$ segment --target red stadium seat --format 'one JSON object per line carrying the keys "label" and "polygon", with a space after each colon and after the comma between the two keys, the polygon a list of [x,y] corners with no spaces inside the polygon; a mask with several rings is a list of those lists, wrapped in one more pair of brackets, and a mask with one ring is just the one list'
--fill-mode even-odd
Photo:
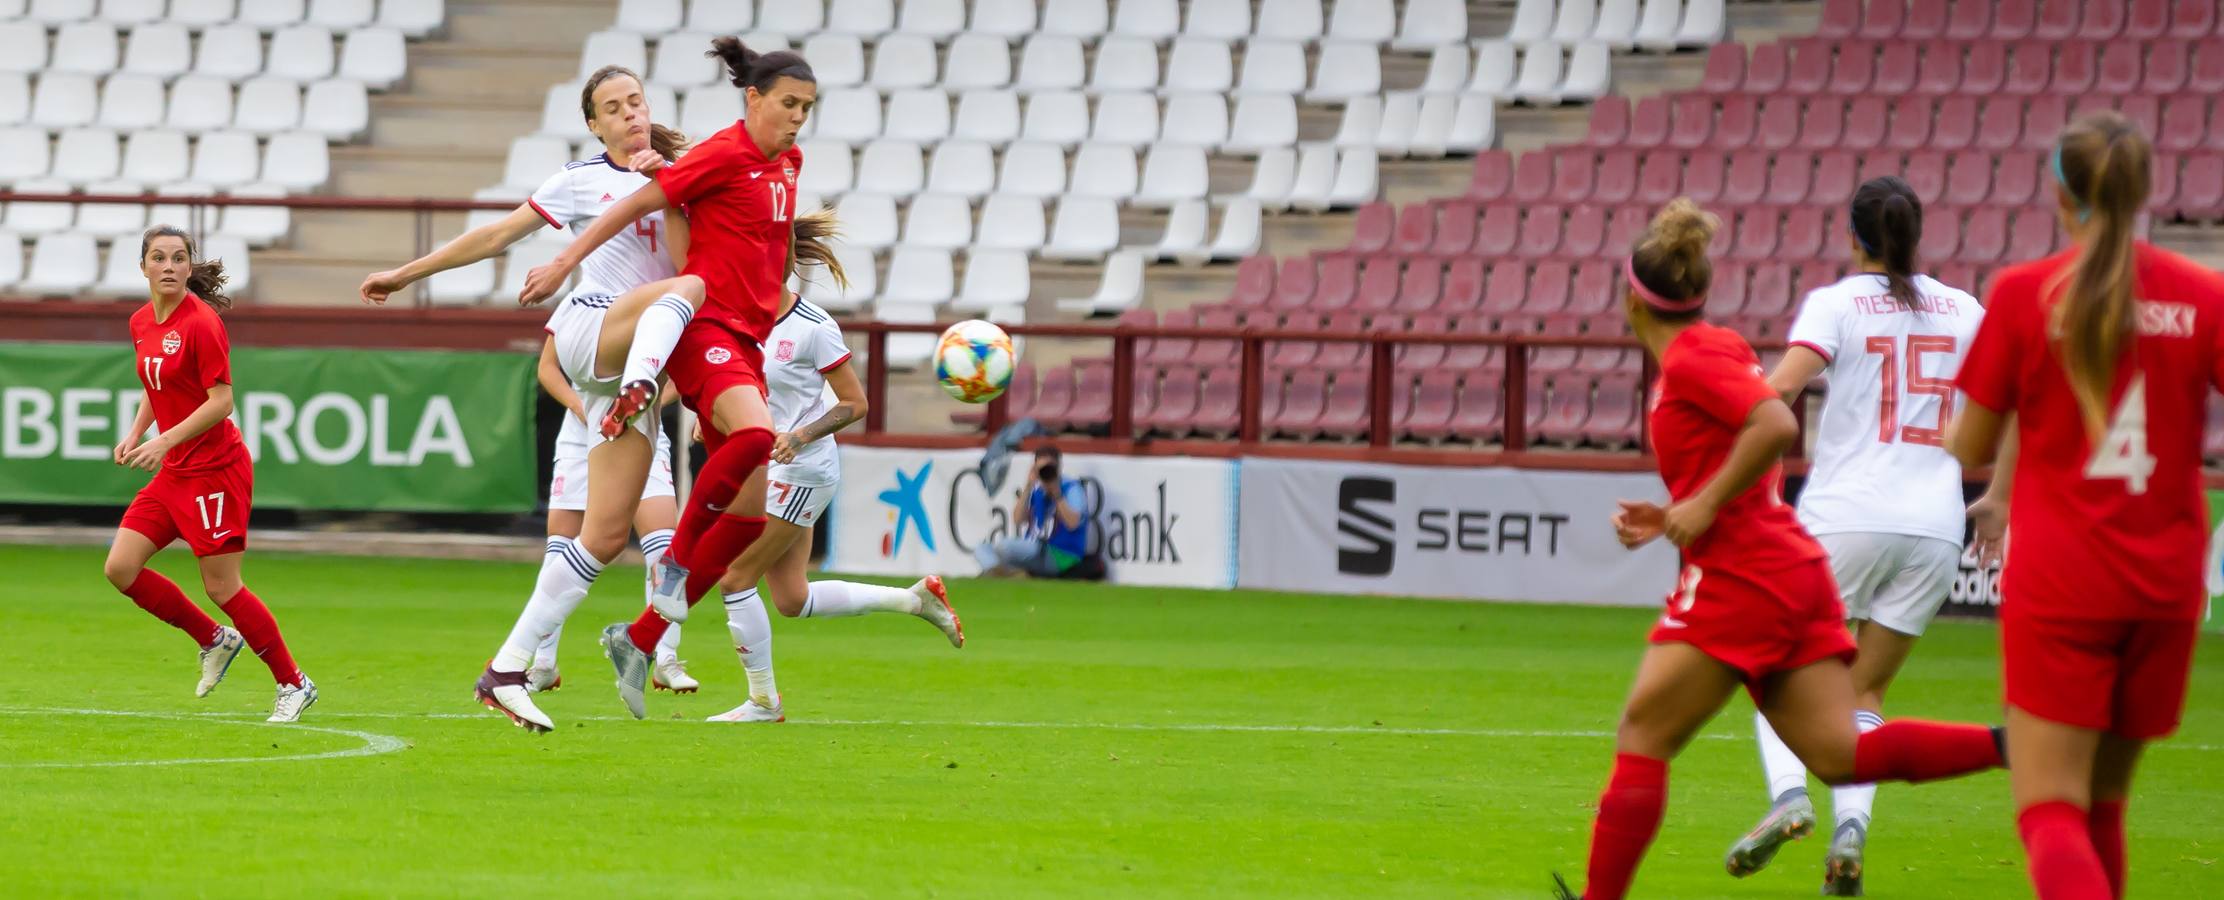
{"label": "red stadium seat", "polygon": [[1883,146],[1891,150],[1904,151],[1931,147],[1932,123],[1934,104],[1931,98],[1919,96],[1901,96],[1889,105],[1889,122],[1885,129]]}
{"label": "red stadium seat", "polygon": [[1994,96],[1983,101],[1972,146],[1979,150],[1998,152],[2019,146],[2021,142],[2025,102],[2018,97]]}
{"label": "red stadium seat", "polygon": [[2075,35],[2079,39],[2094,41],[2110,40],[2121,34],[2127,23],[2128,11],[2123,0],[2113,0],[2113,2],[2090,2],[2085,5],[2082,20]]}
{"label": "red stadium seat", "polygon": [[1877,48],[1875,44],[1867,41],[1848,41],[1839,45],[1838,53],[1827,90],[1833,94],[1841,96],[1858,96],[1869,92],[1875,76]]}
{"label": "red stadium seat", "polygon": [[[1201,365],[1213,365],[1226,364],[1239,358],[1241,351],[1239,342],[1228,339],[1201,339],[1194,343],[1189,359],[1191,363]],[[1242,327],[1244,319],[1240,311],[1224,307],[1202,307],[1196,309],[1196,325],[1200,328],[1223,329],[1234,329]]]}
{"label": "red stadium seat", "polygon": [[1630,201],[1636,194],[1638,178],[1638,162],[1636,153],[1630,150],[1617,148],[1604,151],[1599,161],[1591,193],[1591,199],[1596,202],[1611,205]]}
{"label": "red stadium seat", "polygon": [[1943,37],[1946,29],[1949,4],[1932,0],[1920,0],[1911,6],[1897,36],[1902,41],[1918,41],[1931,40]]}
{"label": "red stadium seat", "polygon": [[1882,41],[1900,36],[1908,11],[1904,0],[1869,0],[1867,9],[1858,32],[1859,37],[1867,40]]}
{"label": "red stadium seat", "polygon": [[1671,121],[1669,101],[1665,95],[1654,95],[1639,100],[1632,108],[1625,139],[1622,143],[1627,146],[1641,149],[1659,146],[1666,141]]}
{"label": "red stadium seat", "polygon": [[1997,165],[1988,202],[1995,205],[2018,207],[2034,202],[2042,196],[2041,188],[2051,175],[2043,170],[2042,154],[2028,151],[2002,153],[1996,160]]}
{"label": "red stadium seat", "polygon": [[1948,169],[1942,201],[1950,206],[1970,206],[1985,202],[1990,196],[1992,185],[1992,158],[1987,154],[1972,152],[1962,152],[1953,155]]}
{"label": "red stadium seat", "polygon": [[1271,306],[1282,310],[1302,308],[1306,306],[1317,289],[1317,269],[1315,261],[1310,256],[1293,256],[1282,259]]}
{"label": "red stadium seat", "polygon": [[1531,273],[1523,308],[1525,312],[1549,314],[1562,312],[1568,306],[1571,289],[1572,273],[1567,262],[1559,260],[1547,260],[1538,263]]}
{"label": "red stadium seat", "polygon": [[1323,255],[1317,257],[1320,272],[1318,282],[1306,306],[1316,312],[1339,309],[1350,305],[1357,292],[1359,279],[1357,258],[1350,255]]}
{"label": "red stadium seat", "polygon": [[1703,205],[1712,204],[1721,196],[1724,186],[1726,158],[1723,152],[1715,150],[1700,150],[1692,153],[1686,158],[1682,194]]}
{"label": "red stadium seat", "polygon": [[1611,94],[1600,98],[1593,104],[1584,143],[1592,146],[1607,147],[1621,146],[1627,142],[1631,116],[1631,108],[1627,98],[1618,94]]}
{"label": "red stadium seat", "polygon": [[2006,210],[1999,207],[1981,207],[1971,212],[1961,226],[1962,237],[1959,255],[1960,261],[1975,264],[1998,263],[2006,249],[2008,223]]}
{"label": "red stadium seat", "polygon": [[2058,232],[2056,211],[2050,207],[2017,211],[2010,232],[2007,253],[2009,259],[2017,261],[2040,258],[2051,254],[2055,250]]}
{"label": "red stadium seat", "polygon": [[1847,107],[1843,140],[1840,146],[1857,150],[1865,150],[1877,147],[1883,143],[1887,133],[1887,101],[1883,97],[1869,96],[1853,99]]}
{"label": "red stadium seat", "polygon": [[1642,153],[1636,193],[1632,199],[1638,203],[1650,206],[1656,206],[1665,203],[1682,192],[1684,160],[1677,154],[1662,152]]}
{"label": "red stadium seat", "polygon": [[1402,275],[1402,260],[1395,256],[1384,255],[1367,258],[1362,269],[1357,290],[1350,308],[1369,312],[1387,310],[1395,304]]}
{"label": "red stadium seat", "polygon": [[2000,88],[2003,92],[2015,95],[2033,95],[2045,92],[2052,78],[2055,45],[2037,40],[2026,40],[2010,45],[2006,79]]}
{"label": "red stadium seat", "polygon": [[1031,416],[1052,430],[1066,430],[1069,422],[1068,413],[1075,399],[1073,373],[1071,367],[1056,367],[1044,371],[1039,396],[1030,408]]}
{"label": "red stadium seat", "polygon": [[1483,294],[1484,264],[1481,258],[1469,255],[1453,259],[1447,269],[1437,309],[1447,314],[1456,315],[1468,313],[1480,308]]}
{"label": "red stadium seat", "polygon": [[1764,101],[1760,109],[1755,138],[1756,143],[1760,148],[1772,150],[1789,148],[1798,140],[1800,132],[1801,102],[1798,98],[1778,95]]}
{"label": "red stadium seat", "polygon": [[2179,176],[2176,208],[2183,217],[2195,220],[2212,221],[2224,216],[2224,156],[2213,151],[2185,157]]}
{"label": "red stadium seat", "polygon": [[1709,50],[1701,83],[1698,89],[1701,93],[1718,95],[1736,93],[1742,89],[1746,70],[1747,52],[1745,45],[1733,41],[1716,44]]}
{"label": "red stadium seat", "polygon": [[1964,95],[1939,98],[1935,112],[1931,140],[1933,148],[1951,151],[1968,148],[1973,144],[1979,122],[1979,105],[1977,97]]}
{"label": "red stadium seat", "polygon": [[1767,189],[1770,155],[1760,150],[1742,150],[1730,156],[1726,181],[1717,198],[1703,203],[1716,202],[1725,206],[1741,206],[1760,202]]}
{"label": "red stadium seat", "polygon": [[2141,42],[2113,41],[2104,46],[2101,51],[2093,91],[2103,94],[2127,94],[2139,89],[2142,73],[2142,58],[2146,51]]}
{"label": "red stadium seat", "polygon": [[2137,92],[2155,96],[2171,96],[2186,89],[2190,76],[2189,42],[2171,40],[2123,41],[2129,45],[2143,68]]}
{"label": "red stadium seat", "polygon": [[1792,95],[1810,95],[1823,92],[1830,82],[1833,63],[1834,42],[1827,40],[1803,40],[1795,42],[1791,50],[1790,61],[1783,92]]}
{"label": "red stadium seat", "polygon": [[1813,177],[1814,157],[1806,152],[1789,151],[1776,154],[1770,170],[1766,190],[1762,198],[1763,202],[1780,206],[1792,206],[1806,202],[1810,194]]}
{"label": "red stadium seat", "polygon": [[1755,261],[1775,258],[1782,225],[1777,209],[1765,207],[1747,208],[1738,219],[1734,241],[1729,254],[1732,259]]}
{"label": "red stadium seat", "polygon": [[1424,252],[1433,244],[1435,226],[1438,210],[1428,203],[1411,203],[1399,210],[1396,219],[1395,229],[1389,243],[1389,250],[1401,254],[1411,254]]}
{"label": "red stadium seat", "polygon": [[1249,307],[1262,307],[1268,304],[1275,290],[1275,258],[1264,255],[1252,255],[1238,262],[1235,285],[1228,302],[1234,305]]}
{"label": "red stadium seat", "polygon": [[[1158,316],[1156,312],[1146,309],[1133,309],[1121,313],[1117,318],[1117,325],[1125,327],[1155,327],[1158,323]],[[1145,361],[1158,352],[1153,345],[1158,342],[1150,338],[1144,338],[1137,341],[1137,359]],[[1176,358],[1186,358],[1186,349],[1182,357]]]}
{"label": "red stadium seat", "polygon": [[1457,390],[1457,374],[1449,371],[1423,371],[1413,385],[1412,399],[1405,415],[1396,417],[1400,436],[1425,441],[1438,441],[1450,437],[1452,430],[1451,423],[1455,410]]}
{"label": "red stadium seat", "polygon": [[1497,376],[1469,376],[1459,394],[1456,407],[1449,424],[1449,432],[1452,437],[1471,441],[1490,442],[1499,440],[1503,433],[1503,389]]}
{"label": "red stadium seat", "polygon": [[1184,436],[1190,432],[1201,402],[1202,377],[1196,368],[1185,366],[1168,366],[1163,369],[1155,406],[1139,412],[1133,423],[1138,432],[1160,434],[1177,437]]}
{"label": "red stadium seat", "polygon": [[1554,176],[1550,196],[1553,202],[1567,204],[1582,202],[1590,197],[1595,182],[1597,161],[1594,151],[1580,146],[1560,148],[1554,155]]}
{"label": "red stadium seat", "polygon": [[1524,203],[1532,203],[1541,201],[1548,196],[1553,185],[1553,158],[1550,152],[1540,149],[1524,152],[1516,162],[1513,179],[1508,195],[1510,199]]}
{"label": "red stadium seat", "polygon": [[1928,95],[1947,95],[1961,91],[1963,82],[1963,63],[1961,46],[1949,42],[1934,41],[1921,45],[1914,91]]}
{"label": "red stadium seat", "polygon": [[1708,145],[1713,132],[1715,113],[1715,99],[1711,94],[1680,94],[1671,103],[1672,126],[1665,144],[1670,147],[1688,150]]}
{"label": "red stadium seat", "polygon": [[[1647,229],[1653,206],[1622,206],[1615,210],[1608,220],[1606,245],[1612,253],[1626,253],[1640,235]],[[1715,168],[1720,169],[1719,156]]]}
{"label": "red stadium seat", "polygon": [[1549,400],[1547,390],[1547,382],[1536,374],[1532,374],[1528,385],[1525,424],[1527,443],[1532,446],[1539,443],[1538,434],[1549,408]]}
{"label": "red stadium seat", "polygon": [[[1843,262],[1850,261],[1852,257],[1852,246],[1849,237],[1850,233],[1849,214],[1845,203],[1830,209],[1824,233],[1827,237],[1823,243],[1821,259],[1827,262]],[[1850,190],[1846,196],[1850,199]]]}
{"label": "red stadium seat", "polygon": [[1504,256],[1511,253],[1515,246],[1519,231],[1518,207],[1511,204],[1494,204],[1486,209],[1479,223],[1473,251],[1490,257]]}
{"label": "red stadium seat", "polygon": [[[1330,341],[1321,343],[1312,365],[1334,371],[1363,367],[1369,356],[1369,345],[1360,343]],[[1335,332],[1367,332],[1365,316],[1355,310],[1329,315],[1323,323],[1323,330]]]}
{"label": "red stadium seat", "polygon": [[2082,6],[2087,0],[2040,0],[2039,14],[2032,33],[2033,38],[2049,41],[2063,41],[2077,34]]}
{"label": "red stadium seat", "polygon": [[1934,278],[1949,286],[1975,293],[1978,287],[1974,267],[1962,263],[1952,262],[1932,263],[1926,258],[1922,265],[1929,268]]}
{"label": "red stadium seat", "polygon": [[1998,0],[1991,16],[1992,23],[1988,33],[1991,37],[2007,40],[2018,40],[2030,37],[2036,24],[2037,12],[2037,0]]}
{"label": "red stadium seat", "polygon": [[1990,35],[1992,12],[1990,3],[1954,3],[1942,36],[1952,41],[1968,41],[1982,39]]}
{"label": "red stadium seat", "polygon": [[1817,37],[1838,40],[1854,37],[1861,27],[1863,18],[1862,0],[1825,0],[1815,34]]}
{"label": "red stadium seat", "polygon": [[1327,373],[1319,370],[1306,369],[1293,372],[1281,391],[1281,402],[1270,418],[1269,431],[1276,435],[1299,438],[1309,438],[1319,435],[1321,419],[1327,403]]}
{"label": "red stadium seat", "polygon": [[1474,243],[1479,213],[1476,203],[1469,200],[1455,199],[1438,202],[1438,224],[1428,253],[1441,256],[1458,256],[1467,254]]}
{"label": "red stadium seat", "polygon": [[[1546,346],[1536,348],[1530,353],[1530,366],[1533,372],[1549,375],[1573,370],[1580,352],[1580,348],[1569,346]],[[1584,318],[1570,315],[1548,315],[1541,320],[1540,335],[1552,337],[1573,337],[1582,335]]]}
{"label": "red stadium seat", "polygon": [[[1980,40],[1969,45],[1963,64],[1959,93],[1988,97],[2001,91],[2006,83],[2008,47],[2007,43],[1991,40]],[[1953,53],[1956,47],[1950,44],[1932,44],[1933,52]]]}
{"label": "red stadium seat", "polygon": [[1901,175],[1902,158],[1900,154],[1883,151],[1876,151],[1861,155],[1860,179],[1864,181],[1880,177]]}
{"label": "red stadium seat", "polygon": [[1558,252],[1562,258],[1581,259],[1592,257],[1604,251],[1606,216],[1604,208],[1593,204],[1581,204],[1571,208],[1562,230],[1561,243]]}
{"label": "red stadium seat", "polygon": [[1751,271],[1745,293],[1746,302],[1741,311],[1742,316],[1757,318],[1773,318],[1782,315],[1792,308],[1794,300],[1790,265],[1780,262],[1764,262],[1755,265]]}
{"label": "red stadium seat", "polygon": [[[2098,87],[2099,51],[2097,44],[2071,41],[2057,45],[2051,71],[2052,77],[2047,89],[2054,93],[2075,96],[2099,90],[2109,93],[2120,93]],[[2032,42],[2026,42],[2022,48],[2033,46]]]}
{"label": "red stadium seat", "polygon": [[1801,123],[1799,138],[1795,145],[1803,149],[1819,151],[1838,147],[1844,138],[1845,116],[1844,100],[1832,97],[1810,97],[1806,103]]}
{"label": "red stadium seat", "polygon": [[1912,41],[1902,40],[1885,43],[1881,46],[1870,91],[1875,94],[1899,101],[1903,96],[1914,91],[1920,70],[1920,45]]}
{"label": "red stadium seat", "polygon": [[1550,393],[1546,413],[1532,437],[1539,442],[1571,448],[1581,443],[1591,412],[1591,385],[1589,379],[1566,375],[1557,379]]}
{"label": "red stadium seat", "polygon": [[[1411,343],[1398,345],[1395,354],[1395,366],[1402,371],[1411,371],[1435,369],[1444,363],[1447,353],[1447,345]],[[1450,333],[1452,328],[1450,318],[1442,314],[1418,314],[1411,319],[1407,329],[1408,333],[1439,335]]]}
{"label": "red stadium seat", "polygon": [[2177,0],[2175,12],[2172,16],[2169,35],[2176,38],[2195,39],[2208,37],[2218,30],[2218,8],[2214,0]]}
{"label": "red stadium seat", "polygon": [[1205,371],[1197,414],[1189,424],[1194,433],[1223,437],[1235,435],[1240,425],[1242,398],[1240,370],[1234,367],[1216,366]]}
{"label": "red stadium seat", "polygon": [[2144,134],[2151,138],[2159,131],[2160,107],[2160,98],[2141,95],[2110,95],[2092,94],[2077,98],[2068,116],[2071,122],[2087,113],[2109,110],[2115,111],[2129,120]]}
{"label": "red stadium seat", "polygon": [[2150,41],[2163,36],[2169,29],[2171,0],[2131,0],[2123,37],[2137,40]]}
{"label": "red stadium seat", "polygon": [[1039,381],[1033,363],[1023,360],[1015,364],[1012,380],[1005,393],[1007,400],[1006,413],[1013,420],[1028,418],[1039,418],[1036,414],[1036,399],[1039,386]]}
{"label": "red stadium seat", "polygon": [[1908,155],[1903,172],[1903,176],[1915,193],[1922,204],[1929,205],[1938,203],[1945,194],[1947,178],[1947,165],[1945,155],[1938,151],[1917,151]]}
{"label": "red stadium seat", "polygon": [[[1194,352],[1195,341],[1188,338],[1175,338],[1169,337],[1149,340],[1149,348],[1142,358],[1153,365],[1166,366],[1181,364],[1189,360]],[[1169,310],[1163,315],[1162,324],[1169,328],[1185,328],[1197,325],[1197,315],[1193,309]]]}
{"label": "red stadium seat", "polygon": [[1526,296],[1527,267],[1522,262],[1509,260],[1496,263],[1491,269],[1485,283],[1483,301],[1479,309],[1481,313],[1499,320],[1522,312]]}
{"label": "red stadium seat", "polygon": [[[1635,372],[1644,351],[1615,348],[1586,348],[1580,353],[1576,366],[1576,372],[1597,375],[1618,372]],[[1586,333],[1595,336],[1617,336],[1626,337],[1631,335],[1628,324],[1622,313],[1618,311],[1607,315],[1590,317],[1587,323]],[[1710,295],[1709,304],[1714,299]]]}
{"label": "red stadium seat", "polygon": [[1444,267],[1442,260],[1425,257],[1409,258],[1393,309],[1408,314],[1432,311],[1441,298]]}
{"label": "red stadium seat", "polygon": [[2022,146],[2031,149],[2051,150],[2068,121],[2067,99],[2059,94],[2032,98],[2025,110]]}
{"label": "red stadium seat", "polygon": [[1832,150],[1818,155],[1815,174],[1808,196],[1816,202],[1826,204],[1843,204],[1849,200],[1859,180],[1859,157],[1850,151]]}
{"label": "red stadium seat", "polygon": [[2189,92],[2211,96],[2224,91],[2224,37],[2211,37],[2193,45],[2191,52],[2192,68],[2189,73],[2186,88]]}
{"label": "red stadium seat", "polygon": [[2181,163],[2178,157],[2171,153],[2156,153],[2150,172],[2150,190],[2147,211],[2160,215],[2168,216],[2174,214],[2177,208],[2179,171]]}
{"label": "red stadium seat", "polygon": [[1160,371],[1154,367],[1139,365],[1133,368],[1130,401],[1130,428],[1162,403],[1159,381]]}
{"label": "red stadium seat", "polygon": [[1745,147],[1753,141],[1758,123],[1759,111],[1759,102],[1755,97],[1744,95],[1719,96],[1719,111],[1716,117],[1710,144],[1718,148],[1731,149]]}
{"label": "red stadium seat", "polygon": [[1490,202],[1504,197],[1508,191],[1512,176],[1513,163],[1511,153],[1501,149],[1486,149],[1477,153],[1469,184],[1463,195],[1468,199],[1480,202]]}
{"label": "red stadium seat", "polygon": [[[1502,348],[1485,344],[1455,344],[1446,346],[1445,368],[1454,372],[1467,373],[1498,369],[1501,365]],[[1485,335],[1494,333],[1495,318],[1478,314],[1455,319],[1454,330],[1458,334]]]}
{"label": "red stadium seat", "polygon": [[1571,284],[1568,313],[1588,317],[1604,313],[1614,308],[1614,303],[1620,299],[1619,286],[1619,265],[1599,259],[1581,262],[1575,271]]}
{"label": "red stadium seat", "polygon": [[1633,374],[1617,374],[1601,378],[1597,384],[1590,416],[1583,431],[1584,440],[1591,445],[1616,449],[1634,446],[1640,433],[1639,418],[1642,414],[1641,396],[1638,387],[1638,378]]}
{"label": "red stadium seat", "polygon": [[[1266,348],[1267,365],[1279,369],[1296,369],[1311,365],[1321,352],[1321,344],[1309,341],[1271,341]],[[1294,331],[1316,331],[1323,329],[1324,317],[1318,314],[1307,312],[1296,312],[1289,315],[1283,323],[1284,328]]]}
{"label": "red stadium seat", "polygon": [[1918,247],[1918,269],[1924,268],[1932,261],[1944,261],[1954,259],[1959,248],[1960,234],[1958,219],[1951,208],[1925,209],[1924,224]]}
{"label": "red stadium seat", "polygon": [[1822,244],[1825,239],[1824,211],[1821,207],[1806,205],[1787,210],[1777,250],[1778,258],[1788,262],[1798,262],[1818,258],[1822,252]]}
{"label": "red stadium seat", "polygon": [[1743,90],[1745,94],[1768,95],[1782,90],[1788,77],[1789,62],[1787,45],[1779,41],[1753,47],[1745,69]]}
{"label": "red stadium seat", "polygon": [[1390,243],[1394,229],[1395,215],[1389,203],[1377,201],[1364,204],[1357,209],[1355,215],[1353,237],[1345,249],[1357,253],[1374,253],[1385,249]]}
{"label": "red stadium seat", "polygon": [[[1371,399],[1370,381],[1371,369],[1359,367],[1339,373],[1331,386],[1318,426],[1321,432],[1329,437],[1351,440],[1365,438],[1370,427],[1369,406]],[[1364,345],[1355,345],[1364,353]]]}

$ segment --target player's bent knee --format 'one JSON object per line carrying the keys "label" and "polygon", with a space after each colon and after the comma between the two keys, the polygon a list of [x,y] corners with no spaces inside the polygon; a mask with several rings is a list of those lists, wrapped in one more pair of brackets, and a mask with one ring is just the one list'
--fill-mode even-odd
{"label": "player's bent knee", "polygon": [[668,293],[679,295],[693,303],[698,305],[706,298],[707,290],[705,283],[699,276],[691,275],[681,275],[674,279]]}
{"label": "player's bent knee", "polygon": [[203,584],[205,595],[210,601],[220,606],[228,602],[236,596],[243,588],[243,582],[238,578],[220,580],[210,579],[204,579]]}
{"label": "player's bent knee", "polygon": [[608,530],[588,529],[577,539],[582,549],[596,559],[606,564],[616,559],[624,550],[627,542],[626,535],[622,530],[614,533]]}
{"label": "player's bent knee", "polygon": [[145,564],[119,558],[111,557],[104,562],[103,575],[117,591],[125,591],[135,582]]}

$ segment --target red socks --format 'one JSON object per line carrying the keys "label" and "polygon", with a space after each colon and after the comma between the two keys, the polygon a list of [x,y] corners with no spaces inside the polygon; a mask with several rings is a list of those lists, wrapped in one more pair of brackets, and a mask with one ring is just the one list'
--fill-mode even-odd
{"label": "red socks", "polygon": [[1888,722],[1857,737],[1852,783],[1861,784],[1888,781],[1920,782],[1955,777],[2005,765],[1991,727],[1905,719]]}
{"label": "red socks", "polygon": [[1611,778],[1602,796],[1594,825],[1584,900],[1621,900],[1627,893],[1648,846],[1657,833],[1664,814],[1667,789],[1667,761],[1633,754],[1617,753]]}
{"label": "red socks", "polygon": [[2067,802],[2052,801],[2032,805],[2022,810],[2018,817],[2019,831],[2027,852],[2029,874],[2040,900],[2112,900],[2115,896],[2091,836],[2087,811]]}
{"label": "red socks", "polygon": [[2125,800],[2095,801],[2088,815],[2088,831],[2114,896],[2119,898],[2125,896],[2125,883],[2127,867],[2125,841]]}
{"label": "red socks", "polygon": [[215,642],[220,626],[196,604],[189,600],[174,582],[150,568],[142,568],[132,584],[121,591],[141,608],[166,623],[186,633],[203,649]]}
{"label": "red socks", "polygon": [[[768,521],[763,517],[729,516],[719,516],[704,535],[692,557],[681,559],[690,572],[685,586],[687,602],[691,607],[723,577],[733,561],[762,535]],[[652,609],[647,607],[628,630],[636,648],[651,654],[670,624]]]}
{"label": "red socks", "polygon": [[742,486],[756,470],[768,461],[775,438],[770,430],[761,428],[739,430],[730,436],[708,457],[695,480],[668,551],[684,565],[694,567],[692,553],[697,541],[703,537],[738,494]]}
{"label": "red socks", "polygon": [[220,605],[242,635],[247,645],[268,667],[279,685],[299,685],[302,681],[302,675],[285,644],[278,626],[269,610],[250,590],[243,586],[231,599]]}

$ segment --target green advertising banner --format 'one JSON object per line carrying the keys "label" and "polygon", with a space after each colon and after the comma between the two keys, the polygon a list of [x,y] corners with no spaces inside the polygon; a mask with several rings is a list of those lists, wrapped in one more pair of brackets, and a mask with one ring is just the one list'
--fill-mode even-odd
{"label": "green advertising banner", "polygon": [[[256,461],[256,507],[437,512],[503,512],[531,510],[536,502],[532,405],[533,358],[522,354],[436,351],[234,348],[235,421]],[[0,343],[0,502],[121,505],[150,478],[147,473],[115,466],[110,452],[145,400],[127,347],[97,344]]]}

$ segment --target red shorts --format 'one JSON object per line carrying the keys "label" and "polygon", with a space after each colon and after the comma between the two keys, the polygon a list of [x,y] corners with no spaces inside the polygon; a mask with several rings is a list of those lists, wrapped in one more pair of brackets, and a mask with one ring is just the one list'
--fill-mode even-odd
{"label": "red shorts", "polygon": [[2177,730],[2185,700],[2199,624],[2192,621],[2058,618],[2019,612],[2011,599],[2003,604],[2001,616],[2005,697],[2009,704],[2046,720],[2140,740],[2162,738]]}
{"label": "red shorts", "polygon": [[[698,318],[689,323],[682,334],[665,369],[685,405],[707,419],[714,401],[728,389],[746,385],[765,392],[762,348],[755,340],[735,332],[722,323]],[[705,428],[707,438],[711,429]]]}
{"label": "red shorts", "polygon": [[1686,566],[1667,602],[1669,607],[1648,638],[1653,643],[1686,643],[1737,671],[1758,703],[1760,682],[1768,676],[1798,669],[1835,656],[1851,664],[1857,649],[1844,624],[1844,610],[1827,560],[1816,560],[1770,575],[1766,584],[1732,573],[1703,571],[1697,566]]}
{"label": "red shorts", "polygon": [[182,537],[197,558],[245,551],[253,487],[253,467],[243,452],[236,463],[206,472],[182,475],[165,466],[135,497],[123,516],[121,525],[148,538],[158,549]]}

